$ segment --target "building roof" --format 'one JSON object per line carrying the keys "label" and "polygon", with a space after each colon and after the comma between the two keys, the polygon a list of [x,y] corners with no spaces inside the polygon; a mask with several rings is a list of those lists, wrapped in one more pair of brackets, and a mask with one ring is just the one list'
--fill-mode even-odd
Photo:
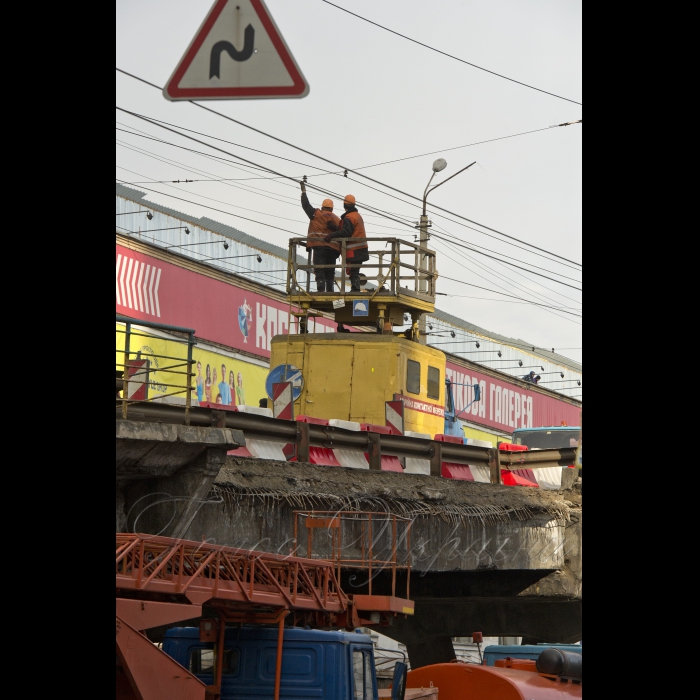
{"label": "building roof", "polygon": [[582,365],[569,358],[564,356],[539,347],[525,340],[508,337],[482,328],[460,318],[441,310],[436,309],[435,312],[429,315],[445,322],[459,327],[475,334],[501,343],[509,346],[531,351],[534,354],[555,363],[569,368],[574,371],[582,372]]}
{"label": "building roof", "polygon": [[196,218],[190,215],[159,204],[154,203],[146,199],[147,194],[121,184],[116,183],[116,195],[131,200],[140,201],[149,209],[171,216],[239,242],[254,248],[287,260],[288,250],[249,235],[237,229],[205,217]]}

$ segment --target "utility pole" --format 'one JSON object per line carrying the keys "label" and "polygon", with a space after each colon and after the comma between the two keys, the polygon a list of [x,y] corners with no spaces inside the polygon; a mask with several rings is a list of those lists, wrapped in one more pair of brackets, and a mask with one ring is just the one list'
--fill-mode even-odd
{"label": "utility pole", "polygon": [[[447,162],[442,158],[435,160],[432,166],[433,172],[424,192],[422,213],[419,224],[419,251],[416,256],[415,266],[421,270],[424,266],[426,257],[423,251],[427,251],[429,238],[428,231],[430,225],[426,210],[428,193],[435,189],[462,172],[466,170],[476,163],[475,161],[430,189],[430,185],[436,173],[440,172],[447,166]],[[419,321],[419,342],[425,345],[427,341],[426,326],[426,314],[421,314]],[[421,293],[427,293],[427,276],[419,274],[419,286],[418,291]]]}
{"label": "utility pole", "polygon": [[[423,268],[426,259],[423,251],[428,249],[428,229],[430,225],[426,212],[426,203],[424,198],[422,214],[420,218],[419,229],[419,243],[420,251],[416,258],[415,267]],[[426,328],[426,314],[421,314],[419,321],[419,342],[425,345],[427,341]],[[423,294],[427,293],[427,278],[423,275],[419,275],[419,286],[418,291]]]}

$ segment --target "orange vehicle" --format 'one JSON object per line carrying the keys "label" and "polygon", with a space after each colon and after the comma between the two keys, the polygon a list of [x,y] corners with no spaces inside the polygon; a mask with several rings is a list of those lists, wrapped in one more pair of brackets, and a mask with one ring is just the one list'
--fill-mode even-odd
{"label": "orange vehicle", "polygon": [[507,659],[497,660],[495,667],[457,661],[420,667],[407,673],[406,688],[437,688],[439,700],[570,700],[582,697],[581,670],[581,655],[551,648],[542,652],[538,661]]}

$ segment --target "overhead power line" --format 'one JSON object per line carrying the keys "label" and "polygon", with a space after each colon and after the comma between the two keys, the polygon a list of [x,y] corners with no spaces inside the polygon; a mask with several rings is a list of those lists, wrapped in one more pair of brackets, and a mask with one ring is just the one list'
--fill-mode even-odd
{"label": "overhead power line", "polygon": [[[296,181],[293,177],[284,175],[275,170],[256,164],[252,161],[231,153],[211,144],[205,142],[171,128],[162,124],[157,121],[134,112],[116,106],[117,109],[163,129],[167,130],[180,136],[194,141],[210,148],[221,152],[238,159],[251,166],[280,176],[296,183]],[[392,220],[397,223],[403,224],[412,228],[410,224],[385,214],[379,210],[373,208],[365,203],[361,206],[376,213],[382,214],[386,218]],[[308,188],[336,197],[343,197],[339,193],[330,191],[310,183],[305,183]]]}
{"label": "overhead power line", "polygon": [[433,155],[450,151],[483,144],[507,139],[548,130],[554,128],[566,126],[583,122],[581,118],[580,120],[550,126],[510,135],[462,145],[460,146],[446,148],[438,150],[392,160],[365,166],[358,167],[354,169],[356,171],[371,168],[417,158],[429,155]]}
{"label": "overhead power line", "polygon": [[[169,197],[209,209],[232,216],[237,217],[272,228],[290,233],[294,233],[287,230],[265,223],[242,217],[240,215],[204,204],[166,193],[155,190],[149,187],[143,187],[149,192]],[[560,308],[558,307],[549,307],[548,305],[542,304],[492,289],[469,283],[453,278],[441,276],[441,278],[467,285],[489,292],[509,297],[529,304],[546,308]],[[578,314],[574,314],[570,312],[563,312],[579,317]],[[126,181],[118,179],[119,182],[126,183]]]}
{"label": "overhead power line", "polygon": [[[495,290],[483,287],[454,278],[441,275],[440,278],[445,280],[449,280],[463,285],[470,286],[494,293],[513,298],[522,301],[526,301],[532,305],[539,306],[546,308],[558,308],[542,304],[519,297]],[[581,318],[583,316],[572,312],[562,312]],[[578,322],[572,321],[578,324]]]}
{"label": "overhead power line", "polygon": [[[467,245],[456,243],[449,241],[454,245],[462,247],[474,252],[502,263],[538,276],[571,288],[577,291],[582,291],[582,289],[561,281],[533,271],[497,257],[489,255]],[[447,241],[451,240],[441,235],[432,233],[431,232],[431,237],[438,238]]]}
{"label": "overhead power line", "polygon": [[[238,214],[219,209],[183,198],[167,193],[160,192],[151,188],[145,187],[143,188],[155,194],[159,194],[163,196],[166,196],[199,206],[208,208],[212,210],[255,223],[282,231],[296,236],[295,232],[272,225],[245,217]],[[128,184],[128,182],[120,179],[116,179],[123,184]]]}
{"label": "overhead power line", "polygon": [[[266,132],[256,128],[206,106],[193,101],[188,102],[204,110],[212,113],[290,147],[349,172],[356,172],[344,166]],[[461,219],[509,239],[517,241],[534,249],[548,254],[565,261],[581,266],[581,263],[565,258],[547,250],[479,223],[436,205],[430,205],[431,208],[446,212]],[[374,179],[357,171],[359,176],[422,203],[422,199]],[[116,67],[117,71],[161,91],[162,88],[146,80]]]}
{"label": "overhead power line", "polygon": [[547,91],[508,77],[477,65],[416,40],[350,11],[333,3],[328,0],[321,1],[393,34],[431,50],[470,66],[523,86],[575,104],[582,105],[581,103]]}
{"label": "overhead power line", "polygon": [[[178,131],[179,127],[175,127],[169,126],[160,120],[155,120],[140,114],[116,106],[116,109],[185,138],[194,141],[212,149],[219,151],[244,162],[259,169],[276,174],[291,181],[296,181],[290,176],[285,176],[277,171],[271,169],[257,164],[240,156],[233,154],[218,147],[195,138],[187,134]],[[583,291],[581,289],[572,285],[534,271],[527,269],[506,261],[501,261],[506,264],[528,272],[533,275],[547,279],[576,290],[577,291]],[[381,211],[366,204],[363,204],[364,207],[376,213],[381,213],[384,217],[397,223],[403,224],[412,228],[407,222],[401,221]],[[327,194],[330,192],[309,183],[306,184],[311,188]],[[468,248],[473,252],[498,260],[500,260],[473,248]],[[341,196],[337,193],[330,193],[334,196]],[[161,140],[150,137],[146,137],[157,141]],[[433,234],[438,238],[437,234]]]}
{"label": "overhead power line", "polygon": [[[467,279],[473,275],[480,278],[506,293],[510,293],[516,291],[520,294],[524,293],[528,294],[527,299],[543,306],[541,307],[543,311],[561,318],[566,318],[553,309],[552,301],[560,308],[562,304],[531,289],[514,281],[511,275],[506,276],[479,261],[472,258],[456,248],[452,248],[447,252],[469,261],[471,263],[485,272],[488,276],[474,270],[470,270],[470,276],[461,276],[461,279]],[[508,286],[504,286],[495,280],[494,276],[504,280]],[[513,289],[513,285],[518,287],[521,289]],[[532,299],[533,295],[541,298]],[[515,271],[515,275],[521,274]],[[580,308],[575,311],[581,312]],[[436,250],[439,246],[435,245]]]}

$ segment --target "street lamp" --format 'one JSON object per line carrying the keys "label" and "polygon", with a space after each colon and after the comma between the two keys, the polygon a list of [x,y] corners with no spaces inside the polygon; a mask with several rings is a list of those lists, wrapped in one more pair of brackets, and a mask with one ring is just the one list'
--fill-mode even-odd
{"label": "street lamp", "polygon": [[[442,158],[438,158],[432,165],[433,172],[424,192],[422,213],[420,219],[419,228],[420,232],[419,241],[419,246],[422,251],[427,249],[429,223],[426,210],[427,204],[427,197],[430,192],[466,170],[476,163],[476,161],[458,171],[454,174],[431,188],[430,186],[436,174],[446,168],[447,164],[446,160]],[[419,325],[419,334],[421,343],[426,345],[426,327],[425,314],[421,314]],[[423,293],[427,293],[427,278],[422,274],[419,278],[419,292]],[[424,257],[423,253],[417,253],[416,258],[416,267],[422,268]]]}

